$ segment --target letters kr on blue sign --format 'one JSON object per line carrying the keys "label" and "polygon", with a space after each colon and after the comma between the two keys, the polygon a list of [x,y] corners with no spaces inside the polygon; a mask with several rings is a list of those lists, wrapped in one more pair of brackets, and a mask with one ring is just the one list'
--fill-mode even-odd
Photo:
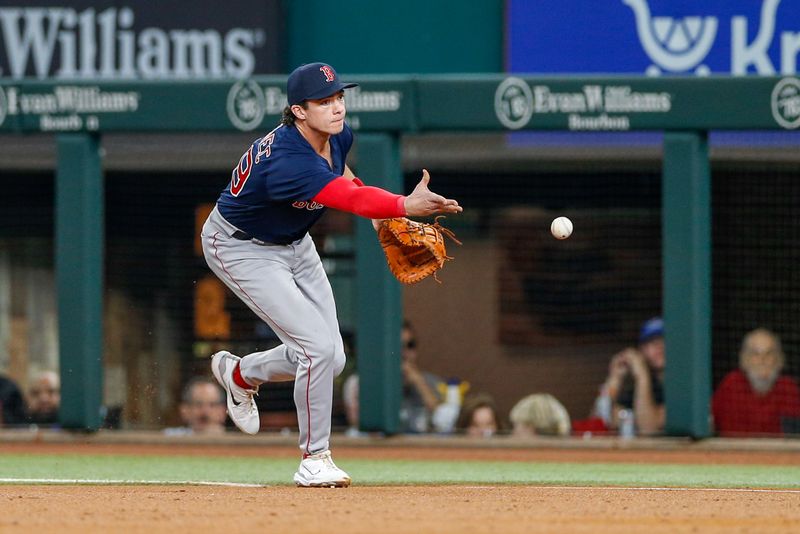
{"label": "letters kr on blue sign", "polygon": [[508,0],[507,19],[508,44],[506,64],[508,72],[529,73],[642,73],[654,76],[674,74],[753,74],[768,75],[797,73],[800,50],[800,0]]}

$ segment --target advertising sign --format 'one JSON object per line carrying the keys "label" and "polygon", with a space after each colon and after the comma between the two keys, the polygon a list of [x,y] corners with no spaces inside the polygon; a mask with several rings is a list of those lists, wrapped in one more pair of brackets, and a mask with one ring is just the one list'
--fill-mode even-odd
{"label": "advertising sign", "polygon": [[[242,80],[159,82],[129,81],[98,82],[70,81],[0,81],[0,131],[33,132],[175,131],[268,131],[278,125],[286,100],[286,76],[257,76]],[[408,78],[395,78],[362,76],[354,79],[360,86],[348,90],[348,122],[354,130],[410,130],[414,128],[413,82]]]}
{"label": "advertising sign", "polygon": [[0,1],[0,78],[11,79],[32,78],[66,80],[129,80],[245,78],[255,74],[279,73],[283,71],[284,18],[279,0],[246,1],[242,0],[179,2],[159,2],[98,0]]}
{"label": "advertising sign", "polygon": [[690,74],[702,76],[712,74],[757,75],[794,74],[797,70],[800,51],[800,0],[601,0],[589,2],[585,0],[509,0],[507,12],[507,38],[506,67],[509,72],[526,73],[622,73],[651,75]]}
{"label": "advertising sign", "polygon": [[499,77],[475,79],[468,85],[443,77],[429,77],[419,80],[417,91],[419,126],[422,130],[452,129],[481,130],[563,130],[589,132],[621,132],[649,130],[794,130],[800,127],[800,80],[793,76],[780,78],[763,76],[696,78],[692,77],[650,78],[638,76],[593,77],[541,77],[535,78],[512,75],[504,78]]}

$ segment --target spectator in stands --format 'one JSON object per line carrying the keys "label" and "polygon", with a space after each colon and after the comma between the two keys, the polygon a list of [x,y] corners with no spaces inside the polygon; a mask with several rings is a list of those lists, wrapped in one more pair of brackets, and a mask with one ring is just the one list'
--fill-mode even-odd
{"label": "spectator in stands", "polygon": [[165,433],[173,435],[180,434],[222,434],[225,430],[226,409],[225,400],[225,393],[214,380],[204,377],[195,377],[188,382],[184,388],[179,409],[184,427],[166,429]]}
{"label": "spectator in stands", "polygon": [[723,436],[764,434],[783,434],[783,425],[794,423],[800,418],[800,388],[795,380],[787,376],[781,376],[781,371],[784,365],[785,357],[779,337],[771,331],[764,328],[758,328],[747,333],[743,339],[739,355],[739,368],[728,373],[721,381],[712,398],[712,410],[716,431]]}
{"label": "spectator in stands", "polygon": [[645,321],[640,330],[637,347],[628,347],[613,356],[609,365],[609,374],[600,389],[600,395],[595,404],[595,413],[604,420],[609,428],[623,430],[620,418],[632,413],[636,433],[643,435],[650,435],[663,431],[665,420],[665,412],[663,390],[663,381],[665,358],[663,320],[658,316]]}
{"label": "spectator in stands", "polygon": [[550,394],[542,393],[537,393],[525,397],[516,403],[510,412],[509,418],[511,422],[513,435],[519,437],[526,437],[537,435],[566,436],[570,434],[571,428],[570,417],[564,405]]}
{"label": "spectator in stands", "polygon": [[[400,414],[400,431],[406,433],[424,433],[432,431],[432,414],[443,403],[443,393],[446,389],[445,382],[433,374],[420,369],[418,365],[417,340],[412,326],[408,321],[404,321],[401,333],[401,368],[403,380]],[[358,435],[359,405],[359,378],[357,374],[353,374],[344,382],[343,393],[348,424],[348,434]]]}
{"label": "spectator in stands", "polygon": [[58,418],[61,399],[60,386],[60,377],[56,372],[47,370],[38,373],[33,379],[28,389],[27,396],[27,412],[28,422],[34,424],[41,426],[53,426],[58,424],[59,420]]}
{"label": "spectator in stands", "polygon": [[353,437],[358,437],[363,435],[359,428],[359,382],[358,375],[354,373],[345,379],[342,389],[342,395],[345,412],[345,417],[347,421],[347,426],[346,435]]}
{"label": "spectator in stands", "polygon": [[9,427],[24,424],[26,421],[25,406],[23,397],[19,387],[12,379],[0,374],[0,427]]}
{"label": "spectator in stands", "polygon": [[403,431],[413,433],[429,432],[431,428],[431,422],[432,414],[443,401],[442,393],[444,381],[435,375],[421,369],[418,364],[417,340],[414,329],[409,321],[404,321],[401,333],[402,350],[401,354],[402,358],[401,365],[403,380],[403,388],[400,418]]}
{"label": "spectator in stands", "polygon": [[501,426],[499,417],[495,402],[492,396],[485,393],[470,395],[465,398],[456,422],[456,430],[471,437],[477,437],[486,438],[491,437],[497,433]]}

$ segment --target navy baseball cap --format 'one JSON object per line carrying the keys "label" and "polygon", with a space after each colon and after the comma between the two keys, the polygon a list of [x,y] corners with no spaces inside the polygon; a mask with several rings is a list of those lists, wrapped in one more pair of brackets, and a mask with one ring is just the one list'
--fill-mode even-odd
{"label": "navy baseball cap", "polygon": [[658,337],[663,337],[664,333],[664,324],[662,318],[658,317],[654,317],[645,322],[640,329],[639,338],[639,343],[644,343]]}
{"label": "navy baseball cap", "polygon": [[354,87],[359,84],[342,82],[333,68],[325,63],[312,63],[302,65],[294,70],[289,76],[287,83],[287,98],[289,106],[299,104],[305,100],[312,100],[325,98],[333,95],[344,89]]}

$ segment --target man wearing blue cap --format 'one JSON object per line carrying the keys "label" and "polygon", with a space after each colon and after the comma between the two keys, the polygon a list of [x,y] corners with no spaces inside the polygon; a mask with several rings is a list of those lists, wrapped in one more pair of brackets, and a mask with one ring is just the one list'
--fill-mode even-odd
{"label": "man wearing blue cap", "polygon": [[637,347],[628,347],[613,356],[609,365],[608,377],[601,387],[601,398],[608,398],[611,406],[610,423],[611,428],[618,428],[622,434],[624,422],[619,420],[621,414],[633,413],[636,431],[641,435],[651,435],[663,430],[665,419],[663,384],[663,377],[665,364],[664,335],[664,323],[660,317],[654,317],[645,322],[640,329]]}
{"label": "man wearing blue cap", "polygon": [[248,146],[202,230],[203,253],[212,271],[275,332],[282,342],[277,348],[240,357],[223,350],[212,357],[212,372],[226,392],[228,414],[239,429],[253,435],[260,429],[260,418],[254,398],[260,384],[271,381],[295,381],[294,394],[303,458],[293,480],[300,487],[347,487],[351,478],[334,464],[329,450],[333,381],[345,366],[345,355],[330,284],[308,231],[330,207],[373,219],[373,225],[385,218],[461,212],[458,203],[429,191],[427,170],[410,196],[397,195],[379,188],[366,186],[346,165],[346,157],[353,143],[353,132],[346,123],[345,90],[357,84],[342,82],[331,65],[313,62],[295,69],[287,79],[287,105],[280,125]]}

